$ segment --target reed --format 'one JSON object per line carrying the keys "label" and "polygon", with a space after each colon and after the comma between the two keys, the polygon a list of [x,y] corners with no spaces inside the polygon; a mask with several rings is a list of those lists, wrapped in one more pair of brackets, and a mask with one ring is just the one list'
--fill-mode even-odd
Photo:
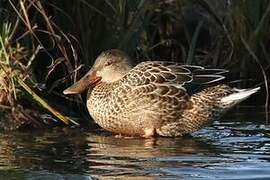
{"label": "reed", "polygon": [[[43,33],[47,35],[52,43],[57,44],[56,48],[63,50],[60,52],[65,52],[65,47],[60,44],[62,43],[53,43],[59,38],[66,37],[59,32],[60,35],[57,35],[55,29],[57,28],[47,15],[43,8],[42,4],[38,1],[34,2],[30,1],[18,1],[16,3],[9,1],[8,7],[4,10],[8,13],[12,15],[5,19],[1,19],[0,45],[0,78],[1,82],[0,87],[0,101],[1,107],[4,107],[4,114],[9,114],[13,117],[8,118],[5,115],[5,118],[10,120],[9,124],[10,128],[6,128],[1,122],[1,127],[5,129],[13,129],[16,128],[25,123],[34,123],[40,120],[42,125],[44,114],[40,113],[36,107],[36,106],[27,105],[27,110],[22,108],[26,103],[23,101],[29,101],[31,105],[34,103],[38,104],[45,109],[53,114],[58,119],[66,124],[72,123],[77,124],[76,122],[64,116],[59,112],[50,106],[43,98],[38,95],[35,91],[39,85],[34,74],[35,69],[34,63],[38,63],[42,60],[37,58],[39,53],[44,52],[50,57],[50,54],[44,45],[38,33]],[[58,60],[53,58],[51,58],[46,60],[52,65],[51,68],[43,67],[48,73],[53,70]],[[35,22],[35,19],[30,18],[30,13],[34,13],[41,18],[40,22]],[[46,24],[46,29],[40,28],[38,23],[42,23]],[[15,121],[11,119],[15,117]]]}
{"label": "reed", "polygon": [[[38,95],[33,101],[42,102],[36,99],[43,99],[42,92],[46,92],[44,97],[53,96],[73,103],[74,99],[70,99],[61,95],[62,90],[78,79],[93,63],[98,54],[103,50],[115,48],[122,49],[133,57],[135,63],[146,60],[170,60],[184,63],[230,69],[231,79],[238,79],[242,82],[239,86],[245,87],[265,84],[266,109],[268,109],[268,88],[270,65],[270,56],[268,52],[270,41],[268,33],[270,29],[270,2],[266,0],[255,1],[251,0],[228,1],[224,0],[194,0],[190,1],[186,0],[159,1],[149,0],[116,0],[112,1],[106,0],[50,1],[11,0],[1,1],[0,14],[0,26],[1,32],[0,43],[1,81],[5,81],[7,85],[1,85],[1,91],[6,92],[8,101],[16,102],[18,98],[30,93],[18,81],[18,76],[34,92]],[[78,104],[83,104],[82,100],[78,97]],[[68,119],[62,121],[70,123]]]}
{"label": "reed", "polygon": [[268,85],[269,81],[270,67],[269,54],[266,50],[269,46],[270,39],[268,33],[270,30],[270,2],[265,0],[259,1],[245,0],[233,1],[228,5],[229,11],[225,16],[221,17],[217,14],[208,2],[204,0],[199,3],[209,14],[215,21],[220,28],[223,29],[224,38],[226,36],[230,46],[221,46],[221,48],[226,50],[232,54],[231,58],[225,59],[226,65],[234,73],[236,78],[241,79],[248,79],[253,81],[253,83],[243,81],[242,86],[246,86],[252,84],[256,86],[264,84],[265,94],[265,112],[269,111],[269,87]]}

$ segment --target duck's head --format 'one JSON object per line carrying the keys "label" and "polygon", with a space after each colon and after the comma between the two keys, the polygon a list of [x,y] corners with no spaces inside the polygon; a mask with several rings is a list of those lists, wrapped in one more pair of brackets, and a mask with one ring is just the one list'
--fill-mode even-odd
{"label": "duck's head", "polygon": [[94,64],[87,74],[74,84],[62,92],[65,94],[75,94],[80,93],[87,89],[95,86],[99,83],[101,82],[106,83],[111,83],[117,81],[123,77],[131,68],[131,64],[128,55],[121,51],[116,49],[112,49],[114,50],[108,50],[101,53],[97,58]]}

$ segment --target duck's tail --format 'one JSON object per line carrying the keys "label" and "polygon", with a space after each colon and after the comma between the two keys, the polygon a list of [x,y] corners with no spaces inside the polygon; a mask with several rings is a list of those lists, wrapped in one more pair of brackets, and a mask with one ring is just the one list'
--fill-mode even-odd
{"label": "duck's tail", "polygon": [[[190,98],[193,99],[193,103],[197,105],[198,106],[207,104],[208,106],[212,105],[218,108],[218,107],[224,110],[228,108],[230,108],[239,103],[243,101],[255,93],[260,89],[260,87],[245,89],[232,88],[232,87],[222,84],[223,85],[219,85],[207,88],[195,94]],[[196,100],[200,98],[200,101]]]}
{"label": "duck's tail", "polygon": [[233,93],[221,98],[220,102],[223,104],[232,106],[237,104],[241,102],[249,97],[253,94],[257,92],[259,89],[260,91],[260,87],[256,87],[258,88],[241,89],[233,88]]}
{"label": "duck's tail", "polygon": [[207,88],[191,96],[190,103],[191,101],[190,109],[185,110],[182,115],[183,119],[181,121],[182,124],[186,124],[184,128],[185,132],[183,133],[191,133],[207,125],[213,121],[219,118],[227,111],[242,101],[246,99],[258,91],[260,87],[248,89],[242,89],[232,88],[226,85],[218,85],[211,87]]}

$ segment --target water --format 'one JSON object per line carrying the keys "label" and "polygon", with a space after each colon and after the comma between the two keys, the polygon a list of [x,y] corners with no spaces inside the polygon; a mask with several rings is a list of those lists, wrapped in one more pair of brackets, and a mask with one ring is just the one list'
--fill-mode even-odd
{"label": "water", "polygon": [[99,130],[94,132],[77,128],[57,128],[44,130],[7,133],[0,133],[0,180],[25,179],[30,180],[43,179],[64,180],[109,179],[115,178],[120,179],[223,179],[270,179],[270,126],[265,124],[263,117],[264,113],[255,112],[253,108],[245,108],[233,113],[229,116],[217,121],[210,127],[205,128],[187,137],[181,138],[157,138],[154,140],[148,140],[137,138],[129,139],[117,138],[105,132]]}

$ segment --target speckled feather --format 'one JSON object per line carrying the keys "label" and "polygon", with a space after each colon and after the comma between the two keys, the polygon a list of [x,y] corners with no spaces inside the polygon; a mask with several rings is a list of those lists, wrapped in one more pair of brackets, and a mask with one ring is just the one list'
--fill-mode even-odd
{"label": "speckled feather", "polygon": [[[173,62],[157,62],[144,62],[139,64],[135,67],[119,81],[110,84],[100,83],[92,90],[90,90],[88,102],[87,103],[90,114],[94,118],[96,122],[106,129],[113,132],[128,135],[142,135],[145,128],[155,128],[158,134],[165,136],[179,136],[196,130],[203,126],[201,122],[192,121],[190,115],[196,116],[196,113],[192,113],[187,115],[186,111],[195,112],[196,105],[183,87],[184,84],[192,81],[193,75],[191,71],[185,67]],[[202,69],[202,67],[194,66],[188,66],[193,69]],[[211,122],[211,119],[206,120]]]}

